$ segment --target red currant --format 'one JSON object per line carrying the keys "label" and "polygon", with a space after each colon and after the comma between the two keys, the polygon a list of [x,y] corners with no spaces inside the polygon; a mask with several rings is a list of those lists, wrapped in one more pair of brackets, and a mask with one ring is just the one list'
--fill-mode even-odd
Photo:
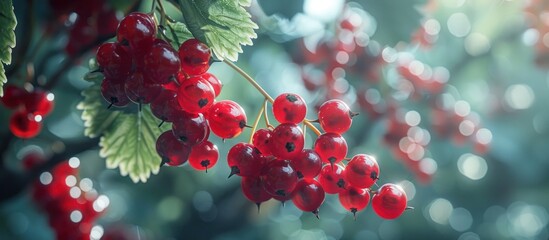
{"label": "red currant", "polygon": [[98,63],[102,68],[105,75],[109,77],[116,78],[123,78],[129,75],[132,67],[131,56],[124,48],[117,43],[104,43],[98,48],[96,57]]}
{"label": "red currant", "polygon": [[213,89],[211,85],[205,79],[200,76],[193,76],[188,79],[184,80],[180,80],[181,84],[178,93],[178,100],[181,107],[184,110],[191,113],[201,113],[207,110],[213,103],[215,94]]}
{"label": "red currant", "polygon": [[158,84],[148,83],[150,82],[145,81],[143,74],[140,72],[136,72],[131,75],[130,79],[127,79],[124,84],[124,88],[126,93],[127,98],[128,98],[133,102],[139,104],[146,104],[150,103],[156,99],[160,95],[162,91],[162,86]]}
{"label": "red currant", "polygon": [[260,175],[262,171],[263,164],[261,160],[259,150],[252,145],[247,143],[238,143],[229,150],[227,157],[228,164],[231,169],[230,177],[235,174],[239,176],[246,177],[256,177]]}
{"label": "red currant", "polygon": [[378,189],[376,194],[372,197],[372,206],[377,215],[385,219],[394,219],[398,217],[405,211],[407,204],[407,198],[406,194],[401,187],[394,184],[385,184]]}
{"label": "red currant", "polygon": [[301,122],[305,119],[307,107],[305,102],[299,95],[291,93],[283,93],[276,98],[273,103],[273,113],[276,119],[281,123],[292,123],[297,124]]}
{"label": "red currant", "polygon": [[135,52],[140,52],[144,50],[148,50],[152,44],[156,35],[156,25],[154,19],[149,15],[142,13],[137,12],[133,12],[126,16],[119,24],[117,31],[117,39],[119,43],[123,44],[128,43],[132,47]]}
{"label": "red currant", "polygon": [[298,179],[297,174],[293,168],[290,165],[288,160],[276,160],[269,163],[267,169],[266,173],[261,177],[264,182],[264,186],[266,191],[273,196],[278,196],[285,197],[291,195],[294,189],[297,184]]}
{"label": "red currant", "polygon": [[196,39],[190,39],[181,44],[179,51],[179,57],[181,61],[181,66],[183,71],[189,75],[199,75],[205,73],[209,67],[209,63],[211,55],[210,50],[207,45],[203,43]]}
{"label": "red currant", "polygon": [[347,131],[350,127],[352,123],[352,117],[355,115],[350,110],[347,104],[342,101],[337,99],[333,99],[325,102],[319,107],[318,115],[318,119],[323,130],[332,133],[337,133],[341,134]]}
{"label": "red currant", "polygon": [[244,195],[247,199],[257,204],[258,208],[258,211],[261,203],[267,201],[271,199],[271,195],[266,192],[264,188],[264,184],[260,177],[242,177],[241,182],[241,188]]}
{"label": "red currant", "polygon": [[317,213],[318,209],[323,202],[325,198],[325,192],[320,183],[313,179],[301,179],[297,183],[292,195],[292,201],[296,207],[305,212],[312,212]]}
{"label": "red currant", "polygon": [[221,81],[214,75],[210,73],[206,72],[207,73],[203,73],[201,76],[209,82],[213,88],[215,93],[215,97],[217,97],[221,92],[222,87],[223,85]]}
{"label": "red currant", "polygon": [[101,84],[101,93],[104,99],[110,104],[109,109],[111,106],[122,107],[126,106],[130,101],[126,94],[124,85],[123,81],[116,80],[108,78],[105,78]]}
{"label": "red currant", "polygon": [[45,116],[49,114],[53,110],[54,104],[54,95],[47,91],[36,89],[32,92],[28,93],[24,100],[25,107],[27,112],[37,115]]}
{"label": "red currant", "polygon": [[379,167],[377,161],[371,156],[364,154],[358,154],[353,157],[349,162],[346,167],[345,174],[345,178],[348,183],[353,186],[359,188],[368,188],[375,184],[379,176]]}
{"label": "red currant", "polygon": [[189,146],[193,146],[198,144],[205,140],[208,130],[208,124],[206,120],[202,114],[192,114],[181,111],[174,119],[172,126],[173,135],[183,144]]}
{"label": "red currant", "polygon": [[23,100],[25,96],[28,93],[22,88],[20,88],[14,85],[6,85],[5,89],[4,90],[4,96],[0,97],[0,101],[8,108],[13,109],[17,107],[22,104],[23,104]]}
{"label": "red currant", "polygon": [[356,220],[356,213],[364,209],[368,204],[370,200],[370,195],[368,189],[358,188],[353,186],[349,186],[344,191],[339,192],[338,196],[340,204],[347,210],[353,213]]}
{"label": "red currant", "polygon": [[325,133],[317,137],[314,145],[314,149],[319,155],[323,162],[328,163],[332,165],[341,161],[345,158],[348,149],[347,144],[344,138],[340,135],[336,133]]}
{"label": "red currant", "polygon": [[187,160],[192,148],[182,143],[173,135],[172,131],[166,131],[161,134],[158,138],[156,142],[156,150],[158,154],[162,157],[162,163],[165,163],[170,166],[179,166],[184,164]]}
{"label": "red currant", "polygon": [[333,165],[334,166],[326,165],[323,166],[319,175],[318,178],[319,181],[326,193],[332,194],[336,194],[346,189],[349,185],[344,179],[345,168],[337,164]]}
{"label": "red currant", "polygon": [[145,56],[144,62],[146,79],[152,83],[165,84],[176,78],[180,68],[180,61],[176,51],[166,42],[162,40],[157,39],[150,50]]}
{"label": "red currant", "polygon": [[217,146],[209,141],[205,140],[199,144],[192,147],[189,157],[188,161],[191,166],[192,167],[197,170],[204,170],[207,172],[208,169],[213,167],[218,162],[219,154]]}
{"label": "red currant", "polygon": [[175,91],[167,90],[163,90],[160,96],[157,97],[150,105],[151,111],[153,115],[164,122],[173,122],[177,115],[184,111],[181,109],[177,100],[177,94]]}
{"label": "red currant", "polygon": [[25,111],[17,111],[19,112],[14,112],[10,119],[9,124],[10,131],[17,137],[22,138],[30,138],[34,137],[40,133],[42,127],[42,123],[32,114]]}
{"label": "red currant", "polygon": [[262,155],[267,155],[265,156],[271,155],[271,152],[269,148],[269,141],[271,137],[271,130],[267,129],[258,129],[253,135],[252,142],[255,147],[260,151]]}
{"label": "red currant", "polygon": [[291,159],[296,157],[302,151],[304,144],[304,137],[300,127],[295,124],[291,123],[283,123],[276,127],[272,132],[269,144],[270,152],[276,157],[282,159]]}
{"label": "red currant", "polygon": [[208,111],[207,116],[211,130],[214,134],[224,139],[232,138],[238,136],[246,125],[247,120],[244,109],[239,105],[235,102],[228,100],[223,100],[213,104]]}
{"label": "red currant", "polygon": [[303,149],[299,155],[291,160],[290,164],[297,172],[299,178],[313,178],[317,176],[320,172],[322,167],[322,161],[318,154],[314,150],[310,149]]}

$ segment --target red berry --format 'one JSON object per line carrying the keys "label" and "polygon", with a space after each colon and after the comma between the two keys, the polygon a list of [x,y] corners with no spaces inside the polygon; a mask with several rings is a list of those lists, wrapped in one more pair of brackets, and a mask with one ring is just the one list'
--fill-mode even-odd
{"label": "red berry", "polygon": [[17,137],[22,138],[30,138],[34,137],[40,133],[42,127],[42,123],[36,118],[40,119],[40,117],[36,117],[32,114],[25,111],[17,111],[19,112],[14,112],[10,119],[9,124],[10,131]]}
{"label": "red berry", "polygon": [[246,177],[254,177],[259,176],[262,172],[263,163],[260,154],[259,150],[252,145],[247,143],[238,143],[229,150],[227,157],[228,164],[231,169],[230,177],[235,174],[239,176]]}
{"label": "red berry", "polygon": [[356,219],[356,212],[363,210],[368,204],[370,199],[370,195],[368,189],[358,188],[353,186],[349,186],[344,191],[339,192],[338,196],[340,204],[347,210],[353,213]]}
{"label": "red berry", "polygon": [[261,154],[266,156],[271,155],[271,152],[269,148],[269,143],[271,136],[271,130],[267,129],[258,129],[253,135],[252,142],[255,147],[261,152]]}
{"label": "red berry", "polygon": [[353,186],[359,188],[368,188],[375,184],[379,176],[379,167],[377,161],[371,156],[364,154],[358,154],[353,157],[349,162],[346,167],[345,174],[345,178],[348,183]]}
{"label": "red berry", "polygon": [[291,93],[283,93],[276,98],[273,103],[273,113],[276,119],[281,123],[292,123],[297,124],[301,122],[305,119],[307,107],[305,102],[299,95]]}
{"label": "red berry", "polygon": [[398,217],[403,213],[406,208],[407,204],[407,197],[405,192],[398,186],[394,184],[385,184],[378,189],[376,194],[372,197],[372,206],[376,214],[381,217],[385,219],[394,219]]}
{"label": "red berry", "polygon": [[176,51],[166,42],[162,40],[157,39],[155,43],[150,50],[145,56],[144,61],[145,67],[144,72],[147,80],[153,83],[164,84],[169,83],[173,79],[175,79],[179,71],[180,67],[180,63],[179,58]]}
{"label": "red berry", "polygon": [[4,90],[4,96],[0,97],[0,101],[8,108],[13,109],[17,107],[22,104],[23,104],[23,99],[27,93],[24,89],[13,85],[7,85]]}
{"label": "red berry", "polygon": [[340,192],[346,189],[349,185],[344,179],[345,168],[337,164],[332,166],[328,165],[324,165],[319,175],[318,179],[326,193],[335,194]]}
{"label": "red berry", "polygon": [[126,94],[124,85],[124,81],[114,80],[116,79],[105,78],[101,84],[101,93],[103,97],[111,106],[123,107],[127,105],[130,101]]}
{"label": "red berry", "polygon": [[133,12],[126,16],[119,24],[117,31],[117,39],[119,43],[123,44],[128,43],[132,47],[134,52],[142,52],[138,54],[144,54],[143,50],[148,50],[152,44],[156,35],[156,26],[153,18],[146,14],[137,12]]}
{"label": "red berry", "polygon": [[246,125],[247,120],[244,109],[239,105],[235,102],[228,100],[223,100],[213,104],[208,111],[207,116],[211,130],[214,134],[224,139],[232,138],[238,136]]}
{"label": "red berry", "polygon": [[196,39],[189,39],[182,44],[179,49],[179,57],[181,61],[181,66],[183,71],[189,75],[199,75],[206,72],[209,67],[209,63],[211,55],[210,50],[206,44],[202,43]]}
{"label": "red berry", "polygon": [[177,100],[177,94],[175,91],[167,90],[163,90],[161,94],[150,104],[151,111],[155,117],[163,121],[168,122],[173,122],[177,115],[181,113],[182,110]]}
{"label": "red berry", "polygon": [[139,72],[136,72],[131,75],[131,77],[125,81],[124,86],[127,98],[128,98],[133,102],[139,104],[146,104],[150,103],[156,99],[160,95],[162,91],[162,85],[147,82],[144,78],[143,73]]}
{"label": "red berry", "polygon": [[170,166],[179,166],[185,163],[187,160],[192,148],[182,143],[173,135],[172,131],[166,131],[159,136],[156,142],[156,150],[162,159],[162,162]]}
{"label": "red berry", "polygon": [[222,87],[223,85],[221,81],[214,75],[210,73],[206,72],[207,73],[203,73],[201,76],[209,82],[213,88],[215,93],[215,97],[217,97],[221,92]]}
{"label": "red berry", "polygon": [[208,130],[208,124],[206,120],[202,114],[192,114],[181,111],[174,119],[172,126],[173,135],[183,144],[189,146],[193,146],[198,144],[205,140]]}
{"label": "red berry", "polygon": [[320,183],[313,179],[302,179],[298,181],[298,182],[292,194],[292,201],[296,207],[305,212],[316,212],[325,199],[325,192]]}
{"label": "red berry", "polygon": [[213,89],[211,85],[205,79],[200,76],[193,76],[188,79],[184,80],[179,80],[181,84],[178,91],[178,100],[180,105],[182,109],[190,113],[202,113],[208,109],[213,103],[215,94]]}
{"label": "red berry", "polygon": [[314,150],[310,149],[303,149],[295,158],[291,159],[290,165],[296,170],[299,178],[307,178],[311,179],[315,177],[320,173],[322,166],[322,161],[318,154]]}
{"label": "red berry", "polygon": [[291,123],[283,123],[276,127],[272,132],[269,145],[270,150],[273,155],[278,158],[283,159],[291,159],[296,157],[302,151],[304,144],[304,137],[300,127],[295,124]]}
{"label": "red berry", "polygon": [[219,154],[217,146],[209,141],[206,140],[201,143],[192,147],[189,157],[188,161],[191,166],[192,167],[197,170],[204,170],[206,171],[211,168],[216,164],[218,160]]}
{"label": "red berry", "polygon": [[109,77],[116,78],[123,78],[129,76],[131,69],[132,65],[131,56],[122,46],[117,43],[103,43],[97,50],[97,56],[96,56],[98,64],[102,67],[104,74]]}
{"label": "red berry", "polygon": [[23,100],[25,105],[26,111],[35,115],[39,115],[44,116],[48,115],[53,110],[54,104],[54,95],[47,91],[36,89],[34,91],[27,94]]}
{"label": "red berry", "polygon": [[269,163],[266,171],[262,178],[266,192],[267,192],[273,196],[287,197],[287,196],[291,195],[294,189],[297,184],[298,179],[297,174],[293,168],[290,165],[288,160],[276,160]]}
{"label": "red berry", "polygon": [[271,195],[266,192],[264,188],[264,184],[260,177],[242,177],[241,182],[241,188],[244,195],[247,199],[257,204],[258,208],[261,203],[271,199]]}
{"label": "red berry", "polygon": [[350,127],[352,123],[352,118],[354,114],[350,110],[347,104],[340,100],[336,99],[324,102],[319,108],[318,117],[321,126],[324,131],[333,133],[337,133],[341,134],[347,131]]}
{"label": "red berry", "polygon": [[332,164],[332,165],[341,161],[345,158],[348,149],[347,144],[344,138],[340,135],[336,133],[325,133],[317,137],[314,145],[314,149],[319,155],[323,162]]}

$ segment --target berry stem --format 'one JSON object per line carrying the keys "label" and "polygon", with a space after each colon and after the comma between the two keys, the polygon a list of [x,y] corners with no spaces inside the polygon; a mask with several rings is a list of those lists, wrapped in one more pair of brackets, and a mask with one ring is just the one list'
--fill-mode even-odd
{"label": "berry stem", "polygon": [[[252,127],[252,129],[249,140],[249,144],[252,144],[253,140],[253,137],[258,125],[261,118],[266,109],[265,108],[266,104],[264,104],[261,108],[259,112],[258,113],[257,117],[256,117]],[[266,103],[266,100],[265,101]]]}
{"label": "berry stem", "polygon": [[262,113],[264,113],[263,117],[264,115],[265,125],[266,123],[266,128],[270,128],[270,129],[274,128],[274,127],[270,125],[269,119],[268,117],[267,110],[266,112],[268,100],[266,99],[264,100],[263,109],[264,109],[266,110]]}
{"label": "berry stem", "polygon": [[[233,63],[229,61],[224,60],[223,62],[224,62],[236,71],[243,77],[255,88],[264,96],[266,100],[272,104],[274,100],[255,80],[244,71]],[[309,120],[305,119],[303,122],[306,126],[310,128],[317,135],[321,135],[321,133]],[[267,128],[269,126],[268,122],[267,124]],[[266,116],[266,121],[268,121]]]}

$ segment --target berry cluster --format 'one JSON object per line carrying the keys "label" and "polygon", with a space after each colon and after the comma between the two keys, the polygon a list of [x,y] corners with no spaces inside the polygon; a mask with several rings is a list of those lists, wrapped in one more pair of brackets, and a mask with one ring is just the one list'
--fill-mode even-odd
{"label": "berry cluster", "polygon": [[[90,235],[94,222],[108,205],[108,199],[104,196],[98,196],[97,191],[93,188],[92,183],[89,179],[82,180],[78,179],[78,172],[79,160],[75,158],[58,165],[49,172],[45,172],[41,174],[39,180],[34,181],[34,186],[32,190],[32,197],[41,209],[47,213],[49,223],[56,235],[56,239],[90,239]],[[26,169],[30,169],[45,161],[43,155],[32,151],[23,158],[23,164]]]}
{"label": "berry cluster", "polygon": [[198,170],[206,170],[214,166],[218,159],[218,148],[208,140],[210,131],[224,139],[232,138],[238,136],[246,125],[246,114],[240,105],[230,100],[213,101],[221,93],[222,83],[215,75],[207,72],[211,62],[210,48],[196,39],[190,39],[182,43],[177,51],[166,41],[156,38],[156,24],[151,16],[141,13],[132,13],[122,20],[117,31],[117,42],[102,44],[97,52],[97,60],[105,77],[101,86],[102,95],[112,106],[123,107],[132,102],[139,104],[150,104],[152,114],[163,122],[172,122],[172,130],[162,133],[157,140],[156,147],[158,153],[162,158],[162,163],[171,166],[180,166],[188,160],[191,166]]}
{"label": "berry cluster", "polygon": [[353,157],[345,167],[342,161],[346,160],[347,150],[347,143],[341,134],[345,133],[350,128],[354,114],[342,100],[330,100],[323,103],[318,110],[318,121],[325,133],[319,135],[314,144],[313,150],[304,148],[304,135],[298,124],[302,123],[305,119],[307,107],[305,101],[298,95],[291,93],[285,93],[280,95],[274,100],[272,110],[275,117],[280,124],[276,127],[268,126],[255,132],[252,138],[252,143],[238,143],[229,150],[227,160],[231,170],[229,177],[235,174],[242,177],[241,182],[241,187],[245,197],[259,206],[263,202],[273,198],[283,202],[291,199],[297,208],[306,212],[313,212],[318,218],[318,209],[323,202],[326,194],[338,194],[341,205],[354,214],[365,208],[370,200],[370,193],[375,193],[373,200],[373,208],[380,217],[391,219],[400,216],[406,207],[406,195],[402,190],[391,185],[384,186],[377,191],[370,191],[371,187],[377,182],[379,174],[379,167],[375,159],[369,155],[359,154]]}
{"label": "berry cluster", "polygon": [[402,55],[398,60],[397,70],[402,77],[401,81],[409,81],[408,85],[412,85],[413,91],[410,92],[414,95],[412,97],[418,98],[422,94],[427,94],[438,95],[442,92],[450,76],[449,71],[443,67],[432,67],[418,60],[414,59],[412,55]]}
{"label": "berry cluster", "polygon": [[12,85],[7,85],[5,89],[5,94],[0,100],[7,108],[14,110],[9,122],[10,131],[16,136],[20,138],[32,138],[39,134],[42,128],[42,122],[43,118],[52,112],[54,105],[54,95],[48,91],[36,88],[31,91]]}
{"label": "berry cluster", "polygon": [[[98,38],[111,37],[115,33],[119,20],[115,11],[106,0],[103,0],[80,2],[68,0],[50,0],[49,2],[54,14],[59,21],[70,24],[69,36],[65,50],[69,55],[73,55],[94,43]],[[69,17],[70,14],[75,14],[76,18]]]}

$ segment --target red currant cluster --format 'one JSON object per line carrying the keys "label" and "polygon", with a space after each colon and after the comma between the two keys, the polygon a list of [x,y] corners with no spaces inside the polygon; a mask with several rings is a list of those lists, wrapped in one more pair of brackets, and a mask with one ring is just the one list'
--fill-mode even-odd
{"label": "red currant cluster", "polygon": [[[90,1],[81,2],[68,0],[49,0],[50,4],[57,18],[61,21],[70,23],[69,38],[65,50],[70,56],[80,51],[82,48],[87,47],[99,38],[112,36],[115,33],[119,20],[114,9],[110,6],[106,0]],[[73,13],[76,17],[75,19],[68,16]]]}
{"label": "red currant cluster", "polygon": [[42,128],[42,122],[43,118],[52,112],[54,105],[54,95],[46,90],[38,89],[34,89],[31,91],[12,85],[7,85],[5,89],[5,95],[0,100],[7,108],[15,110],[10,118],[9,127],[11,132],[16,136],[20,138],[32,138],[39,134]]}
{"label": "red currant cluster", "polygon": [[214,166],[218,159],[218,148],[208,140],[210,130],[216,135],[224,139],[237,137],[246,125],[246,115],[241,106],[231,100],[213,101],[221,93],[222,83],[215,75],[207,72],[211,62],[210,49],[204,44],[195,39],[190,39],[184,42],[177,51],[165,41],[156,38],[156,24],[151,16],[141,13],[132,13],[122,20],[117,31],[117,42],[102,44],[97,52],[97,60],[105,76],[101,86],[102,95],[112,106],[123,107],[132,102],[142,105],[150,103],[152,113],[163,122],[172,122],[172,130],[165,132],[157,139],[156,148],[164,163],[170,166],[180,166],[188,160],[191,166],[198,170],[206,170]]}
{"label": "red currant cluster", "polygon": [[438,95],[442,92],[450,76],[448,70],[443,67],[436,67],[434,68],[418,60],[413,59],[413,55],[402,55],[406,57],[400,57],[398,61],[397,72],[403,77],[413,86],[413,97],[417,98],[422,94],[427,94]]}
{"label": "red currant cluster", "polygon": [[[32,192],[33,200],[38,204],[40,208],[48,214],[49,223],[56,235],[56,239],[90,239],[90,234],[94,223],[101,213],[108,206],[108,199],[104,196],[98,196],[97,192],[93,187],[92,182],[88,179],[82,180],[78,179],[78,172],[79,160],[74,158],[58,165],[49,172],[45,172],[41,174],[39,180],[35,180]],[[43,155],[33,152],[24,156],[23,163],[26,169],[30,169],[45,161]]]}
{"label": "red currant cluster", "polygon": [[257,130],[252,136],[252,144],[244,143],[238,143],[230,149],[227,158],[231,171],[230,177],[235,174],[242,177],[241,186],[244,196],[259,206],[263,202],[273,198],[283,202],[291,199],[297,208],[306,212],[312,212],[318,217],[318,209],[323,202],[326,194],[339,194],[339,199],[342,206],[354,214],[365,208],[370,200],[370,193],[375,192],[373,199],[373,206],[376,213],[383,218],[391,219],[400,216],[406,207],[406,195],[402,190],[391,185],[384,186],[377,192],[369,190],[379,178],[379,166],[373,157],[363,154],[355,155],[345,167],[342,161],[346,160],[347,150],[347,143],[341,135],[350,128],[354,114],[342,100],[330,100],[323,103],[320,107],[318,113],[318,121],[325,133],[319,135],[314,144],[313,150],[304,148],[304,134],[298,124],[304,122],[307,108],[304,100],[298,95],[291,93],[280,94],[274,101],[272,111],[279,124],[276,128],[269,125],[265,128]]}

